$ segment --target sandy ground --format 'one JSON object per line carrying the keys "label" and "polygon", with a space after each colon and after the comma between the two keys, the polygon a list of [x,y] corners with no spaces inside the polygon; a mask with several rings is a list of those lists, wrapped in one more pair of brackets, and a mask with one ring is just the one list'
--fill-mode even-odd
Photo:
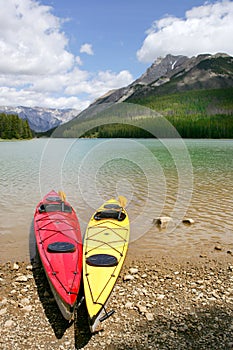
{"label": "sandy ground", "polygon": [[4,350],[47,349],[68,349],[106,349],[110,350],[163,349],[210,349],[233,349],[233,256],[231,252],[218,246],[211,245],[204,255],[197,253],[192,257],[177,253],[171,256],[163,253],[153,256],[144,256],[139,260],[129,253],[108,304],[108,310],[115,309],[115,314],[101,324],[101,330],[92,336],[89,331],[85,306],[85,301],[75,312],[75,320],[70,323],[64,320],[55,302],[46,279],[41,263],[21,262],[9,262],[0,264],[0,349]]}

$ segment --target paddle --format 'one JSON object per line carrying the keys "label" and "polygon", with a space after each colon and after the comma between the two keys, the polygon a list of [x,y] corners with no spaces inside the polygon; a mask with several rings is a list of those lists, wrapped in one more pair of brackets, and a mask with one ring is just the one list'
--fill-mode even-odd
{"label": "paddle", "polygon": [[67,201],[66,200],[66,196],[65,192],[61,191],[58,192],[58,193],[63,202]]}
{"label": "paddle", "polygon": [[127,199],[123,196],[119,196],[118,199],[119,202],[122,208],[123,207],[124,208],[125,207],[127,203]]}
{"label": "paddle", "polygon": [[127,199],[123,196],[120,196],[119,195],[118,200],[122,208],[121,209],[119,212],[118,217],[118,219],[119,221],[121,216],[122,210],[126,205],[127,203]]}
{"label": "paddle", "polygon": [[61,191],[58,192],[58,193],[62,201],[62,211],[64,211],[64,203],[66,200],[66,196],[65,192]]}

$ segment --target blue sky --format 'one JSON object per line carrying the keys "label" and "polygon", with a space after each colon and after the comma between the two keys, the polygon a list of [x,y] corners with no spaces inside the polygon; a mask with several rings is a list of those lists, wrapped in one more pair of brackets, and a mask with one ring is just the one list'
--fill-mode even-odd
{"label": "blue sky", "polygon": [[[184,0],[175,1],[173,0],[162,1],[150,0],[126,0],[110,1],[106,0],[76,1],[69,0],[67,1],[60,1],[54,8],[54,12],[57,16],[71,18],[64,25],[65,32],[70,38],[70,49],[78,56],[81,44],[88,42],[92,44],[95,57],[91,57],[84,59],[84,64],[91,70],[104,70],[108,69],[116,71],[129,69],[135,78],[142,74],[149,64],[139,62],[136,55],[137,50],[140,48],[146,35],[146,31],[150,28],[155,20],[171,14],[183,18],[186,11],[194,6],[203,5],[203,0],[190,1]],[[42,1],[52,6],[59,1]]]}
{"label": "blue sky", "polygon": [[225,52],[233,56],[232,38],[233,34],[233,1],[229,0],[204,1],[200,0],[166,0],[162,1],[150,0],[120,0],[116,1],[102,0],[6,0],[0,0],[1,9],[0,16],[0,105],[12,105],[37,106],[57,108],[75,108],[79,110],[86,108],[89,104],[109,90],[125,86],[140,76],[156,59],[169,53],[186,55],[191,57],[200,53],[208,53]]}

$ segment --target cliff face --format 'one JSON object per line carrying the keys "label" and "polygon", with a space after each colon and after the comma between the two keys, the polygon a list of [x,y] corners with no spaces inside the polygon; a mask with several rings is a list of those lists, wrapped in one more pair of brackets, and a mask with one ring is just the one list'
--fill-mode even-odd
{"label": "cliff face", "polygon": [[92,105],[93,106],[103,103],[110,103],[128,101],[132,99],[153,94],[166,94],[181,91],[203,89],[212,89],[233,87],[233,57],[220,53],[215,55],[205,54],[190,58],[180,55],[178,56],[168,55],[164,58],[158,58],[147,70],[143,75],[128,86],[108,93],[95,101]]}

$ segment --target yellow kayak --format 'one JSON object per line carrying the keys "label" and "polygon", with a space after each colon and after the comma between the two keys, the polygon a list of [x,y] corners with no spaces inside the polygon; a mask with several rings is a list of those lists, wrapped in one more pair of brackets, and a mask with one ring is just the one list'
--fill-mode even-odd
{"label": "yellow kayak", "polygon": [[126,199],[121,195],[118,200],[111,199],[104,203],[93,215],[88,225],[84,239],[83,248],[83,278],[85,299],[89,317],[90,331],[95,332],[98,323],[112,315],[114,311],[106,312],[106,303],[113,289],[123,264],[127,251],[128,247],[130,227],[127,213],[125,209]]}

